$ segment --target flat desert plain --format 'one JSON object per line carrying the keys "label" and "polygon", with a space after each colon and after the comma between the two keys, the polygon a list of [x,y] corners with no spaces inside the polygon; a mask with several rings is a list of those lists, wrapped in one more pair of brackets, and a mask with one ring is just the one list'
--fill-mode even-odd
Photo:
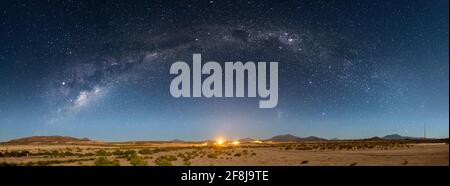
{"label": "flat desert plain", "polygon": [[0,166],[7,166],[172,166],[242,166],[246,165],[261,166],[384,166],[449,166],[449,152],[448,139],[441,141],[404,141],[400,140],[386,141],[337,141],[315,142],[292,142],[278,143],[270,142],[229,144],[225,145],[218,145],[201,142],[135,142],[113,143],[65,143],[43,144],[12,144],[4,143],[0,144]]}

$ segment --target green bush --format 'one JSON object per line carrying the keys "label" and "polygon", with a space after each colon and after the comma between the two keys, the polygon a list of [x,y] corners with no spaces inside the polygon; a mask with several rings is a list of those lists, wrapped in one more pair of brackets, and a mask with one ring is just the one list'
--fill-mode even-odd
{"label": "green bush", "polygon": [[189,161],[185,161],[184,160],[183,165],[188,166],[189,166],[193,163]]}
{"label": "green bush", "polygon": [[132,154],[134,155],[130,155],[129,158],[130,163],[134,166],[146,166],[148,165],[147,161],[143,158],[138,156],[137,154]]}
{"label": "green bush", "polygon": [[146,155],[154,153],[153,151],[147,148],[146,148],[139,150],[138,153],[144,155]]}
{"label": "green bush", "polygon": [[155,159],[155,164],[158,166],[172,166],[171,160],[170,162],[167,158],[166,159],[163,155],[162,157],[159,157]]}
{"label": "green bush", "polygon": [[215,158],[213,159],[217,158],[217,154],[213,153],[209,154],[206,156],[209,158]]}
{"label": "green bush", "polygon": [[167,156],[163,155],[165,156],[161,156],[155,159],[155,164],[158,166],[172,166],[172,161],[178,160],[177,159],[176,157],[172,155]]}
{"label": "green bush", "polygon": [[170,155],[168,156],[169,160],[174,161],[178,160],[177,159],[177,157],[172,155]]}
{"label": "green bush", "polygon": [[90,152],[86,153],[85,152],[83,156],[92,156],[96,155]]}
{"label": "green bush", "polygon": [[107,152],[103,149],[99,150],[98,150],[95,152],[96,156],[108,156],[112,154],[108,152]]}
{"label": "green bush", "polygon": [[95,166],[120,166],[120,164],[118,160],[116,159],[112,161],[109,160],[105,157],[100,157],[96,159],[94,163]]}
{"label": "green bush", "polygon": [[30,151],[23,150],[25,151],[7,151],[1,155],[3,156],[1,157],[22,157],[27,156],[32,153],[28,152]]}
{"label": "green bush", "polygon": [[74,153],[70,151],[67,151],[63,153],[62,152],[63,156],[73,156],[74,154]]}
{"label": "green bush", "polygon": [[1,162],[0,165],[0,167],[5,166],[18,166],[18,164],[14,163]]}
{"label": "green bush", "polygon": [[39,161],[35,161],[19,163],[5,163],[7,162],[0,163],[0,166],[49,166],[55,164],[70,163],[74,162],[89,161],[95,159],[93,158],[89,158],[85,159],[77,159],[59,160],[53,160]]}

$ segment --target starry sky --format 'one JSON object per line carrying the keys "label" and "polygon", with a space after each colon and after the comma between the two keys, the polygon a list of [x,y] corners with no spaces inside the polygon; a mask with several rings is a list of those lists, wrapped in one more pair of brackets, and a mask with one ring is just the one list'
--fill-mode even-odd
{"label": "starry sky", "polygon": [[[241,0],[231,1],[221,0],[191,1],[187,0],[121,1],[109,0],[87,1],[7,1],[0,1],[0,141],[32,135],[63,135],[111,141],[134,140],[200,140],[223,136],[229,139],[249,137],[256,138],[268,138],[274,135],[288,133],[303,137],[312,135],[327,138],[363,138],[396,133],[407,136],[423,136],[423,130],[426,125],[427,137],[448,137],[449,125],[449,13],[447,0],[406,0],[384,1],[361,0],[341,1],[303,1]],[[176,61],[185,61],[192,64],[192,53],[201,53],[203,62],[250,61],[277,61],[279,70],[279,104],[273,109],[259,109],[258,104],[260,98],[175,98],[170,95],[170,82],[176,76],[169,74],[170,65]]]}

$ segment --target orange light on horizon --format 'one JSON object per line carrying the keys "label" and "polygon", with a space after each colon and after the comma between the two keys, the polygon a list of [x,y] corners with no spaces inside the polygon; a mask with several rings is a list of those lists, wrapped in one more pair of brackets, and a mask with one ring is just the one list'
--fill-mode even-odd
{"label": "orange light on horizon", "polygon": [[258,143],[259,144],[263,143],[263,142],[259,140],[256,140],[252,142],[254,143]]}
{"label": "orange light on horizon", "polygon": [[220,146],[224,145],[225,141],[224,139],[220,138],[216,140],[215,145],[219,145]]}
{"label": "orange light on horizon", "polygon": [[240,143],[240,142],[236,140],[236,141],[231,142],[232,145],[239,145]]}
{"label": "orange light on horizon", "polygon": [[210,145],[206,142],[204,143],[203,143],[195,145],[195,146],[199,147],[206,146]]}

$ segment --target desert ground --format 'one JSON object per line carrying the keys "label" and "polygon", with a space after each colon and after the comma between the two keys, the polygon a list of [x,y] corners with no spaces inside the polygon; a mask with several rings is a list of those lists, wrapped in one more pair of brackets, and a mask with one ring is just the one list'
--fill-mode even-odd
{"label": "desert ground", "polygon": [[406,140],[378,141],[337,141],[315,142],[285,142],[281,143],[267,142],[254,143],[250,142],[222,144],[218,144],[203,142],[135,142],[113,143],[61,143],[39,144],[14,144],[4,143],[0,144],[0,166],[137,166],[242,166],[246,165],[259,166],[357,166],[449,166],[449,152],[448,139],[433,141],[410,141]]}

